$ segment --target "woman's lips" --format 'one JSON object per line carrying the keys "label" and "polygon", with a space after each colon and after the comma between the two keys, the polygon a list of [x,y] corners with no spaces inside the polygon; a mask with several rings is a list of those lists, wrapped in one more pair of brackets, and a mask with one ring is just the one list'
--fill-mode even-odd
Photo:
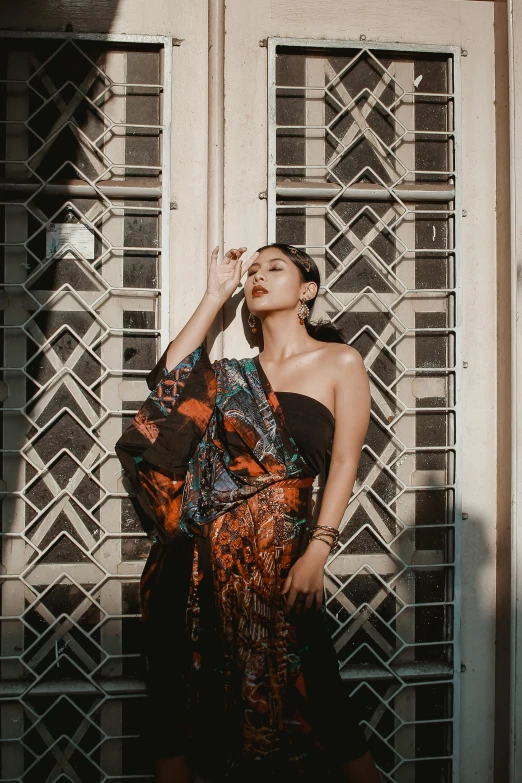
{"label": "woman's lips", "polygon": [[265,289],[261,287],[254,287],[252,291],[252,296],[255,297],[263,295],[268,293],[269,292]]}

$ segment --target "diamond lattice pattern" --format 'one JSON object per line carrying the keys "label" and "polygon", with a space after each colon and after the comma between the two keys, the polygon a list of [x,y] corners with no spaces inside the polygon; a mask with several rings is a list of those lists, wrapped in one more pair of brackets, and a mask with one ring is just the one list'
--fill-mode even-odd
{"label": "diamond lattice pattern", "polygon": [[372,390],[371,420],[354,491],[341,525],[341,540],[326,566],[329,620],[343,674],[355,706],[363,716],[373,752],[385,779],[401,783],[449,781],[452,769],[454,636],[453,617],[455,445],[455,211],[453,59],[446,54],[378,51],[369,47],[309,49],[281,45],[276,48],[276,80],[271,93],[276,117],[272,200],[276,239],[303,247],[316,259],[324,282],[311,319],[327,318],[340,327],[346,340],[363,355]]}
{"label": "diamond lattice pattern", "polygon": [[2,617],[2,731],[1,780],[84,781],[118,780],[146,773],[135,742],[143,690],[137,636],[139,609],[138,580],[149,548],[124,487],[113,445],[147,393],[144,376],[156,360],[159,323],[163,151],[162,98],[162,47],[55,38],[8,38],[2,42],[1,159],[2,282],[3,448],[2,494],[3,544]]}

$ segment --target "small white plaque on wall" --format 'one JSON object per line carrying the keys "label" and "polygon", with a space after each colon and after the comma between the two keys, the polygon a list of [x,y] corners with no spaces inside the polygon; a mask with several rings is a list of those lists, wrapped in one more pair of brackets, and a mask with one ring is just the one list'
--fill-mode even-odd
{"label": "small white plaque on wall", "polygon": [[86,226],[81,223],[50,223],[47,228],[46,235],[46,257],[48,258],[54,254],[60,247],[67,243],[71,245],[86,259],[90,260],[94,259],[94,235]]}

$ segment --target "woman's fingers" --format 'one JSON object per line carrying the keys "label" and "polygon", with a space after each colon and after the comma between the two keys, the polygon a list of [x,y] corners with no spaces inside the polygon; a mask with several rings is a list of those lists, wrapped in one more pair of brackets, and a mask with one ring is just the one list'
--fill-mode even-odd
{"label": "woman's fingers", "polygon": [[222,264],[229,264],[231,261],[236,250],[234,248],[230,248],[224,255],[223,259]]}
{"label": "woman's fingers", "polygon": [[295,575],[291,570],[284,581],[281,590],[281,595],[286,595],[284,610],[285,616],[293,611],[297,614],[301,614],[302,611],[312,609],[315,600],[315,609],[321,609],[323,598],[323,586],[318,586],[314,583],[301,582],[301,580],[295,580]]}
{"label": "woman's fingers", "polygon": [[300,614],[304,609],[309,610],[314,606],[314,600],[316,605],[316,609],[320,609],[322,604],[322,591],[313,592],[305,592],[299,591],[296,587],[292,587],[290,582],[287,586],[285,581],[285,587],[281,592],[285,594],[288,590],[288,594],[285,606],[285,613],[287,614],[293,609],[296,614]]}
{"label": "woman's fingers", "polygon": [[289,573],[283,583],[283,585],[281,589],[281,593],[282,595],[286,594],[291,584],[292,580],[292,575],[293,574]]}
{"label": "woman's fingers", "polygon": [[[225,255],[223,263],[227,263],[232,264],[234,267],[240,257],[246,249],[246,247],[242,247],[240,248],[233,248],[229,249]],[[225,258],[227,261],[225,262]]]}
{"label": "woman's fingers", "polygon": [[286,603],[284,612],[287,614],[291,611],[295,603],[298,592],[295,587],[290,586],[290,590],[289,590]]}
{"label": "woman's fingers", "polygon": [[232,273],[232,277],[237,287],[241,286],[240,285],[240,281],[242,274],[242,263],[240,257],[243,253],[246,248],[239,248],[235,254],[235,258],[231,261],[230,266]]}
{"label": "woman's fingers", "polygon": [[250,258],[245,261],[242,262],[241,268],[241,272],[240,277],[244,276],[243,275],[249,268],[252,265],[259,255],[259,251],[255,251],[250,257]]}
{"label": "woman's fingers", "polygon": [[219,250],[219,246],[216,246],[212,252],[211,257],[211,266],[217,266],[217,262]]}
{"label": "woman's fingers", "polygon": [[241,275],[241,262],[240,258],[246,249],[247,248],[239,248],[236,252],[235,257],[232,263],[233,263],[234,277],[237,278],[238,283]]}
{"label": "woman's fingers", "polygon": [[[224,255],[223,260],[221,264],[230,265],[235,268],[238,261],[247,248],[245,247],[238,248],[230,248]],[[211,265],[217,266],[219,251],[219,246],[216,246],[212,252],[211,257]],[[251,260],[247,263],[251,264]]]}
{"label": "woman's fingers", "polygon": [[233,272],[233,278],[237,278],[237,285],[239,286],[242,277],[259,255],[259,251],[255,251],[247,261],[240,261],[241,257],[246,250],[246,246],[241,246],[243,247],[229,249],[225,255],[222,264],[228,265]]}

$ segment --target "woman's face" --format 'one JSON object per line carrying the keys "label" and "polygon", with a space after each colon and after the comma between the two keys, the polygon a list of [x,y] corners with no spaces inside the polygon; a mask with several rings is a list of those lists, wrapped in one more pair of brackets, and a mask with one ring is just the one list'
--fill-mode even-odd
{"label": "woman's face", "polygon": [[276,310],[295,309],[299,304],[299,298],[304,295],[307,299],[312,297],[315,289],[315,283],[303,283],[298,269],[293,262],[289,259],[277,248],[267,248],[262,250],[256,260],[248,270],[244,286],[246,301],[249,309],[254,315]]}

